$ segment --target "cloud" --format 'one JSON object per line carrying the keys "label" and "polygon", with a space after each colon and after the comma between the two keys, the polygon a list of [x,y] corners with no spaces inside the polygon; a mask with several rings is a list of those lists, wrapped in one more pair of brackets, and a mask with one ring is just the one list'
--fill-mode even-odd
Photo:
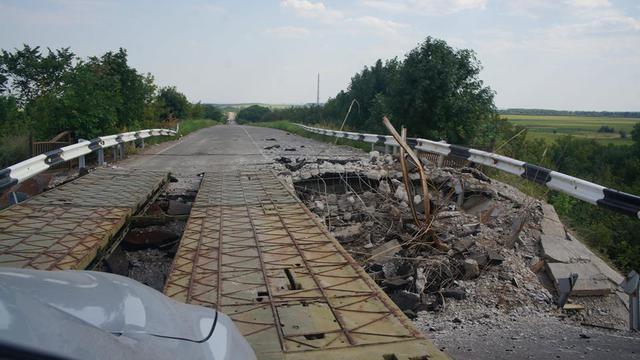
{"label": "cloud", "polygon": [[482,10],[486,8],[487,0],[363,0],[362,3],[367,6],[386,11],[408,12],[432,15],[443,15],[456,13],[468,10]]}
{"label": "cloud", "polygon": [[[346,16],[342,11],[331,9],[325,6],[323,2],[313,2],[306,0],[282,0],[279,5],[283,8],[293,9],[296,15],[302,17],[315,19],[323,23],[330,23],[345,26],[353,30],[356,27],[371,29],[382,34],[397,34],[400,29],[410,27],[406,24],[400,23],[394,21],[388,20],[373,16],[366,15],[356,16]],[[286,31],[292,32],[294,30],[287,27]],[[457,0],[460,1],[474,1],[472,0]]]}
{"label": "cloud", "polygon": [[270,28],[265,31],[266,33],[275,37],[284,38],[288,38],[297,39],[304,38],[310,35],[310,31],[306,28],[302,27],[288,26],[282,26],[280,27]]}
{"label": "cloud", "polygon": [[372,16],[362,16],[349,20],[353,23],[374,29],[383,33],[392,34],[396,34],[398,30],[403,28],[407,28],[409,26],[407,24],[399,23],[389,20],[387,20]]}
{"label": "cloud", "polygon": [[575,7],[582,8],[595,8],[610,7],[611,3],[607,0],[569,0],[569,4]]}
{"label": "cloud", "polygon": [[321,2],[313,2],[306,0],[282,0],[279,5],[283,8],[293,9],[297,15],[304,17],[316,19],[325,22],[333,22],[343,18],[344,16],[342,12],[335,10],[329,9]]}

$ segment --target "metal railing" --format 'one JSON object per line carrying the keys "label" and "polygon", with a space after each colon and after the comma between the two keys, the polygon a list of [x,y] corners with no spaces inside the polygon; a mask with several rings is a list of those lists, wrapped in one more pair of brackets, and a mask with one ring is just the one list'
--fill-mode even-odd
{"label": "metal railing", "polygon": [[[176,130],[160,129],[148,129],[137,131],[129,132],[106,136],[99,137],[91,140],[81,140],[77,143],[53,150],[47,152],[43,154],[35,156],[4,169],[0,170],[0,193],[1,193],[13,186],[26,180],[54,166],[73,159],[79,158],[98,150],[98,163],[104,164],[104,154],[103,150],[115,146],[122,146],[128,142],[139,140],[153,136],[172,136],[177,134]],[[84,162],[81,158],[81,168]]]}
{"label": "metal railing", "polygon": [[[418,138],[410,138],[407,142],[417,150],[465,160],[474,163],[491,167],[510,173],[546,186],[551,189],[559,191],[586,202],[624,214],[640,218],[640,197],[635,195],[608,188],[594,183],[539,166],[501,155],[451,144]],[[314,133],[393,147],[398,147],[397,143],[392,136],[331,130],[311,127],[300,124],[295,124],[306,130]]]}

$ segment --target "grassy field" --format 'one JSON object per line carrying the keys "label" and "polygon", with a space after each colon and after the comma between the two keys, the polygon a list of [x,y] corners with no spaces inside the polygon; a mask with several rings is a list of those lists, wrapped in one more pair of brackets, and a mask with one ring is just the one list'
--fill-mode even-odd
{"label": "grassy field", "polygon": [[[605,143],[622,144],[632,144],[630,133],[635,123],[640,122],[640,118],[593,117],[577,116],[517,115],[502,115],[503,118],[507,119],[515,125],[525,126],[529,129],[528,135],[535,138],[541,138],[551,141],[561,136],[568,135],[585,138],[594,139],[599,142]],[[602,126],[606,126],[616,129],[614,133],[603,133],[597,131]],[[623,130],[628,134],[626,139],[621,138],[619,131]]]}

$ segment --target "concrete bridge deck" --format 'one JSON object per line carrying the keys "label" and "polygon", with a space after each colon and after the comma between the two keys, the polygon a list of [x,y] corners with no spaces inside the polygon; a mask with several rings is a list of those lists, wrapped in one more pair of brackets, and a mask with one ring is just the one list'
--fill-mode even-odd
{"label": "concrete bridge deck", "polygon": [[179,301],[216,308],[231,317],[261,359],[429,359],[446,358],[430,341],[426,340],[410,321],[293,194],[271,172],[238,171],[206,173],[199,191],[165,288],[165,294]]}
{"label": "concrete bridge deck", "polygon": [[19,204],[0,211],[0,266],[52,270],[84,269],[109,242],[125,224],[128,217],[137,211],[167,179],[167,173],[144,170],[100,169],[85,176],[46,192]]}

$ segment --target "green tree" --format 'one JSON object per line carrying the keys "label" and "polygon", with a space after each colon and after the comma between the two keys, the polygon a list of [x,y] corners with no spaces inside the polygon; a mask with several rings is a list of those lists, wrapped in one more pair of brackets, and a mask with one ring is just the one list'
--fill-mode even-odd
{"label": "green tree", "polygon": [[224,116],[220,108],[212,104],[204,104],[202,105],[203,109],[203,117],[209,119],[217,121],[222,121]]}
{"label": "green tree", "polygon": [[253,105],[239,111],[236,117],[240,120],[251,122],[255,122],[262,121],[265,116],[270,112],[270,108],[258,105]]}
{"label": "green tree", "polygon": [[65,77],[72,69],[75,56],[68,47],[53,51],[48,48],[47,54],[43,55],[39,47],[31,47],[25,44],[22,49],[17,49],[13,52],[3,50],[0,54],[0,87],[3,92],[8,92],[15,97],[19,106],[23,107],[40,96],[51,93],[57,96],[61,94],[64,88]]}
{"label": "green tree", "polygon": [[158,100],[164,110],[161,115],[164,120],[175,118],[182,119],[187,117],[190,104],[185,95],[178,91],[175,86],[161,88],[158,95]]}
{"label": "green tree", "polygon": [[397,123],[406,125],[410,132],[433,139],[445,139],[452,143],[470,143],[483,123],[494,119],[496,111],[493,101],[494,93],[490,88],[484,86],[482,81],[478,78],[481,66],[473,51],[465,49],[455,50],[444,41],[428,37],[422,44],[410,52],[400,66],[391,93],[390,106]]}

